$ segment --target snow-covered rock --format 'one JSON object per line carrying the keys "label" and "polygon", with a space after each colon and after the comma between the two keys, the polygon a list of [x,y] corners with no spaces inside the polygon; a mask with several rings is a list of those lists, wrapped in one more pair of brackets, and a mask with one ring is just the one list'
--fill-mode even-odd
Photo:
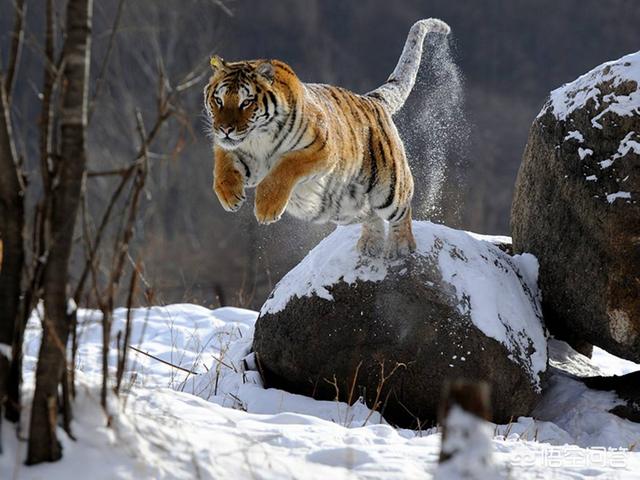
{"label": "snow-covered rock", "polygon": [[574,345],[594,344],[631,360],[640,361],[640,249],[638,243],[640,230],[640,51],[599,66],[575,80],[551,92],[549,99],[532,125],[517,182],[512,210],[512,233],[515,252],[532,252],[540,261],[540,282],[546,324],[551,332]]}
{"label": "snow-covered rock", "polygon": [[[442,386],[447,379],[462,377],[487,381],[492,385],[494,414],[498,421],[529,413],[538,398],[547,362],[546,342],[536,284],[537,262],[531,255],[511,257],[489,242],[474,238],[470,234],[427,222],[413,222],[418,251],[408,259],[390,264],[384,260],[361,257],[355,250],[360,226],[340,227],[313,249],[304,260],[281,280],[263,307],[257,323],[253,346],[267,384],[319,398],[354,400],[362,395],[371,407],[383,401],[385,419],[406,426],[435,419]],[[400,365],[379,390],[381,379]]]}

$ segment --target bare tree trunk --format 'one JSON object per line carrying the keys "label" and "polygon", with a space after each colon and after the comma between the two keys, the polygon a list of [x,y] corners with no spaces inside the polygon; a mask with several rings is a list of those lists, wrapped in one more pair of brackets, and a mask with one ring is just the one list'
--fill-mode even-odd
{"label": "bare tree trunk", "polygon": [[18,68],[22,44],[26,6],[24,0],[16,0],[15,5],[15,17],[6,76],[0,76],[0,171],[5,172],[0,178],[0,235],[3,241],[4,253],[0,270],[0,342],[4,347],[4,354],[0,353],[0,422],[3,412],[9,420],[17,420],[19,415],[19,401],[16,401],[14,393],[19,391],[20,378],[13,375],[20,363],[22,345],[17,334],[19,329],[20,301],[24,268],[24,247],[23,240],[24,218],[24,186],[12,133],[10,98],[16,72]]}
{"label": "bare tree trunk", "polygon": [[[7,397],[5,407],[5,418],[16,423],[20,420],[22,371],[24,329],[32,311],[39,298],[43,265],[38,259],[45,258],[46,254],[45,250],[46,246],[42,240],[34,243],[35,260],[34,265],[34,271],[29,275],[28,265],[23,265],[22,276],[30,279],[28,285],[22,285],[19,311],[16,319],[13,343],[11,364],[7,381]],[[53,15],[53,0],[47,0],[46,15],[45,52],[46,56],[45,71],[45,78],[43,91],[41,132],[42,172],[45,197],[43,204],[49,201],[48,173],[47,162],[50,143],[51,121],[51,96],[54,80],[53,52],[54,48]],[[22,42],[16,40],[22,39],[26,12],[26,3],[23,0],[16,2],[16,15],[11,52],[10,66],[5,85],[8,92],[15,82],[8,78],[15,79]],[[47,215],[44,207],[37,206],[41,213],[36,215],[36,224],[41,221],[42,225],[35,225],[38,236],[42,236],[45,220],[40,220]],[[26,212],[23,207],[22,217],[24,222]],[[24,184],[23,191],[27,188]]]}
{"label": "bare tree trunk", "polygon": [[2,238],[2,264],[0,268],[0,344],[2,348],[0,352],[0,423],[7,405],[8,393],[11,389],[9,383],[12,358],[11,354],[20,307],[20,298],[24,259],[23,238],[24,217],[23,188],[12,134],[9,105],[3,79],[0,74],[0,172],[0,234]]}
{"label": "bare tree trunk", "polygon": [[51,243],[44,276],[44,293],[45,315],[43,337],[36,374],[36,388],[33,401],[27,462],[29,464],[58,460],[62,456],[61,447],[56,435],[58,387],[63,378],[66,365],[66,350],[71,316],[67,311],[68,264],[71,251],[75,224],[80,199],[81,187],[86,168],[85,131],[87,120],[87,97],[89,74],[92,0],[69,0],[67,7],[67,36],[63,50],[64,73],[62,111],[60,115],[61,135],[61,158],[58,166],[56,187],[52,189],[51,230]]}

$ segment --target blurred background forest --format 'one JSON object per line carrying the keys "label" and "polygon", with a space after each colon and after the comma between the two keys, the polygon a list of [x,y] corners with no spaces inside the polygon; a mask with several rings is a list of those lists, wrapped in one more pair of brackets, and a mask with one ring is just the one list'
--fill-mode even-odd
{"label": "blurred background forest", "polygon": [[[446,0],[355,1],[321,0],[105,0],[95,2],[93,51],[91,75],[101,93],[91,111],[92,121],[88,141],[89,172],[122,168],[138,151],[134,109],[140,107],[144,118],[153,119],[157,106],[148,91],[156,89],[160,70],[175,84],[198,64],[202,70],[201,86],[205,85],[208,56],[215,52],[226,59],[279,58],[289,63],[304,81],[332,83],[363,93],[381,84],[394,68],[412,22],[420,18],[440,17],[451,25],[453,34],[445,59],[433,59],[426,50],[418,89],[429,99],[398,114],[401,133],[412,139],[408,148],[418,184],[442,184],[445,193],[440,204],[418,209],[419,217],[482,233],[508,234],[512,190],[531,123],[550,90],[600,64],[640,48],[640,5],[637,0],[479,0],[464,3]],[[154,290],[156,303],[188,301],[210,306],[231,305],[258,308],[276,281],[333,227],[311,225],[289,218],[270,226],[257,226],[249,203],[237,214],[224,213],[211,189],[212,179],[211,147],[204,128],[201,87],[184,94],[180,104],[183,121],[163,129],[150,147],[151,171],[133,244],[137,257],[144,261],[145,283]],[[37,138],[42,62],[41,41],[44,12],[32,3],[27,13],[21,77],[34,80],[16,84],[12,106],[21,141],[17,146],[29,176],[37,176]],[[93,219],[99,218],[118,179],[102,175],[93,179],[88,206]],[[7,46],[12,25],[13,0],[0,0],[0,43]],[[430,148],[438,148],[447,159],[446,174],[430,179]],[[437,95],[429,96],[430,80],[441,83]],[[447,67],[449,76],[438,76],[438,64]],[[73,267],[78,275],[82,258]],[[416,131],[429,138],[415,138]],[[465,82],[460,90],[460,71]],[[416,115],[421,106],[428,110]],[[451,54],[457,66],[448,61]]]}

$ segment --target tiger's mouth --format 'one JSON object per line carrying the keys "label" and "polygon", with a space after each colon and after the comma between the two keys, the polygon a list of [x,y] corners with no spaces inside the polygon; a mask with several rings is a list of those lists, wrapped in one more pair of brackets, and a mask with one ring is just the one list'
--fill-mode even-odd
{"label": "tiger's mouth", "polygon": [[246,138],[246,134],[240,138],[235,138],[221,135],[217,135],[216,138],[217,143],[222,147],[228,149],[232,149],[237,148]]}
{"label": "tiger's mouth", "polygon": [[231,149],[236,148],[245,141],[251,134],[254,130],[254,127],[249,127],[240,132],[237,131],[232,133],[231,135],[226,135],[221,132],[217,131],[215,134],[215,139],[218,144],[222,147],[227,149]]}

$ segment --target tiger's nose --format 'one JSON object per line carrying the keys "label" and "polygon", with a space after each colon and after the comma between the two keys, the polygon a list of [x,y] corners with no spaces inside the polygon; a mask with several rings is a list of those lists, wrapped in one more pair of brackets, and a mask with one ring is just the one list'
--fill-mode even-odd
{"label": "tiger's nose", "polygon": [[227,136],[234,130],[234,127],[232,126],[221,126],[220,128],[221,132]]}

